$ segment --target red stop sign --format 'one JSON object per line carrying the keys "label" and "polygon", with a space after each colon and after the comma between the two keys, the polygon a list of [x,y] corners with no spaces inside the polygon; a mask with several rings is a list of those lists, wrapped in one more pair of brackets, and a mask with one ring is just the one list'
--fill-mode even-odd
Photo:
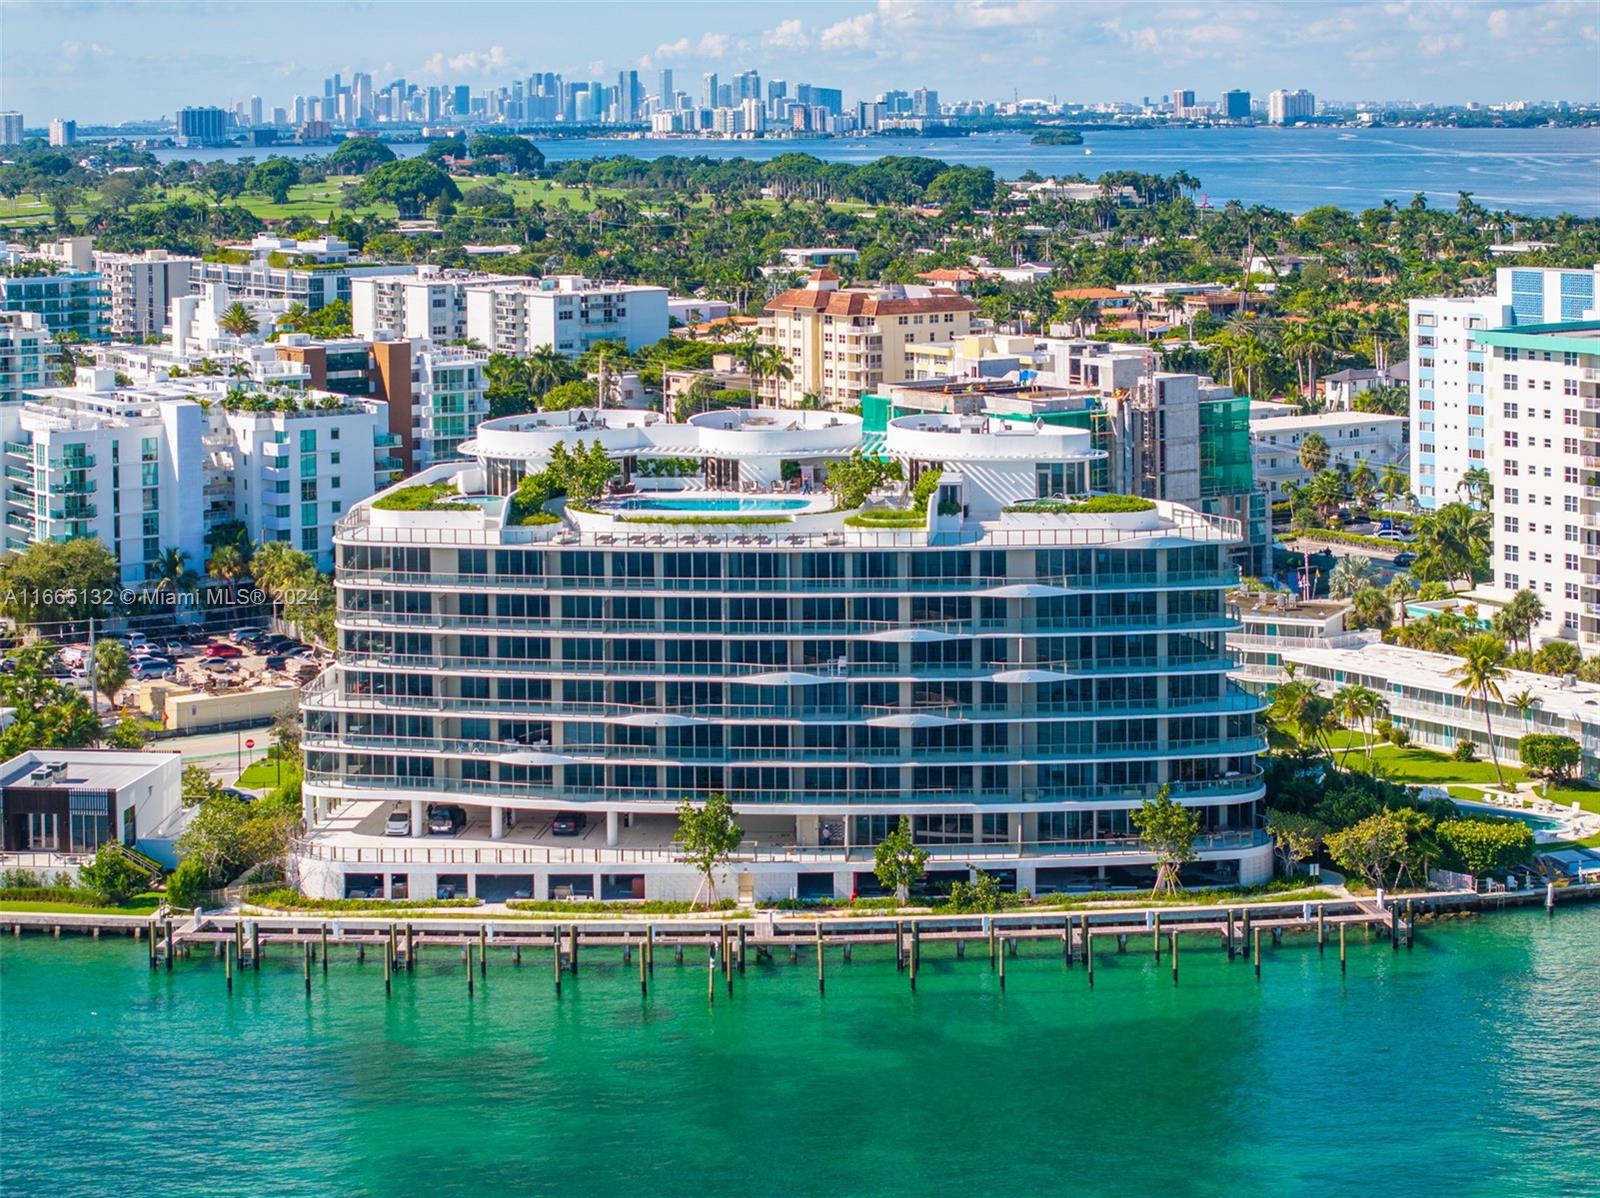
{"label": "red stop sign", "polygon": [[255,743],[253,739],[246,739],[244,743],[246,748],[253,748]]}

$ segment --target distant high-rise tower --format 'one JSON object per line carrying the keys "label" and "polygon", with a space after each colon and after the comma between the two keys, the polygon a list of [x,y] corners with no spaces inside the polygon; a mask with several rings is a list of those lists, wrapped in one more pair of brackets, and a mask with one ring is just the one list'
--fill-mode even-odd
{"label": "distant high-rise tower", "polygon": [[1189,111],[1195,107],[1196,100],[1195,93],[1192,89],[1174,89],[1170,94],[1170,105],[1173,115],[1181,117],[1189,115]]}
{"label": "distant high-rise tower", "polygon": [[48,131],[48,137],[49,145],[56,147],[72,146],[76,141],[76,120],[61,118],[56,118],[51,120]]}
{"label": "distant high-rise tower", "polygon": [[1286,124],[1302,119],[1309,119],[1315,116],[1315,99],[1313,93],[1304,89],[1285,90],[1281,89],[1269,93],[1268,110],[1269,121],[1274,124]]}
{"label": "distant high-rise tower", "polygon": [[455,85],[453,92],[453,114],[458,118],[464,118],[470,114],[470,87],[466,85]]}
{"label": "distant high-rise tower", "polygon": [[657,100],[659,109],[669,109],[673,106],[674,86],[674,74],[672,69],[665,68],[658,71]]}
{"label": "distant high-rise tower", "polygon": [[1236,89],[1222,92],[1219,107],[1221,116],[1228,119],[1244,119],[1249,117],[1251,112],[1251,95],[1249,91]]}
{"label": "distant high-rise tower", "polygon": [[707,72],[703,78],[703,107],[714,108],[718,106],[719,96],[719,78],[715,72]]}
{"label": "distant high-rise tower", "polygon": [[11,145],[20,144],[23,139],[23,116],[21,112],[12,110],[0,113],[0,145]]}

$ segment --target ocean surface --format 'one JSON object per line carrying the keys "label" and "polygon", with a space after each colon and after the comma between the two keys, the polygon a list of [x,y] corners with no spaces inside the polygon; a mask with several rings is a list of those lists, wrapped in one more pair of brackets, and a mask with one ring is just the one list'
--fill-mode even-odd
{"label": "ocean surface", "polygon": [[915,996],[885,948],[829,960],[827,997],[818,998],[812,957],[756,964],[708,1009],[703,953],[678,967],[662,952],[648,998],[616,952],[592,950],[556,999],[547,955],[529,952],[520,968],[492,952],[487,980],[469,1000],[460,963],[438,949],[385,998],[380,957],[358,965],[346,948],[304,994],[298,955],[282,948],[226,994],[220,962],[198,957],[152,975],[132,941],[0,939],[0,1191],[12,1198],[54,1195],[651,1196],[1160,1195],[1352,1194],[1363,1198],[1580,1194],[1600,1191],[1600,907],[1423,923],[1413,952],[1352,937],[1347,977],[1306,938],[1263,949],[1263,978],[1198,938],[1184,943],[1178,987],[1142,944],[1098,953],[1095,986],[1041,942],[1011,961],[1003,994],[981,951],[959,962],[948,945],[927,948]]}
{"label": "ocean surface", "polygon": [[[864,162],[886,155],[924,155],[949,162],[990,167],[1001,177],[1014,178],[1031,169],[1042,175],[1083,174],[1092,178],[1112,169],[1164,174],[1185,170],[1202,181],[1201,193],[1215,206],[1233,199],[1297,212],[1328,203],[1359,210],[1393,199],[1404,204],[1421,191],[1433,206],[1454,206],[1459,191],[1469,191],[1484,207],[1534,214],[1600,215],[1600,128],[1489,129],[1255,128],[1088,131],[1083,147],[1033,146],[1028,134],[988,134],[956,139],[895,137],[755,140],[628,139],[535,140],[550,161],[624,154],[645,158],[673,155],[763,159],[800,151],[831,161]],[[247,152],[258,158],[330,153],[332,148],[287,146],[241,149],[157,150],[157,158],[234,159]],[[423,144],[394,144],[401,156],[421,153]]]}

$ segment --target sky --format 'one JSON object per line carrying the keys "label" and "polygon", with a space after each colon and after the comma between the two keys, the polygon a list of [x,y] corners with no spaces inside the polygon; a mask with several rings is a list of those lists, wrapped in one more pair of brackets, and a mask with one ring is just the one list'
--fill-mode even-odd
{"label": "sky", "polygon": [[1277,87],[1307,87],[1322,98],[1446,102],[1600,98],[1600,3],[1595,0],[1380,0],[1340,3],[1208,3],[1155,0],[741,0],[729,3],[589,0],[505,4],[467,0],[242,3],[0,0],[0,108],[21,110],[30,127],[60,115],[93,124],[169,115],[183,105],[223,104],[259,94],[269,108],[300,94],[320,94],[325,75],[368,70],[380,86],[397,78],[424,84],[498,85],[540,70],[613,82],[619,69],[641,69],[646,92],[654,92],[657,68],[672,67],[677,88],[699,95],[701,74],[758,68],[764,77],[842,87],[849,101],[891,88],[935,87],[943,100],[1032,97],[1079,101],[1156,99],[1180,87],[1205,99],[1237,86],[1262,95]]}

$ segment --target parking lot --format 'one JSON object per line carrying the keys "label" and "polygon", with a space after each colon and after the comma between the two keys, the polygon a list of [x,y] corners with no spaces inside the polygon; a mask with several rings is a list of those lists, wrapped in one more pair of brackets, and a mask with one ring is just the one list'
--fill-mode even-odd
{"label": "parking lot", "polygon": [[[304,685],[330,661],[332,656],[287,636],[277,636],[259,628],[243,628],[221,633],[191,632],[185,635],[148,640],[137,637],[100,638],[120,640],[129,650],[133,666],[128,688],[145,681],[166,680],[209,692],[266,686]],[[84,642],[61,647],[57,656],[62,669],[78,684],[86,685],[88,643]]]}

